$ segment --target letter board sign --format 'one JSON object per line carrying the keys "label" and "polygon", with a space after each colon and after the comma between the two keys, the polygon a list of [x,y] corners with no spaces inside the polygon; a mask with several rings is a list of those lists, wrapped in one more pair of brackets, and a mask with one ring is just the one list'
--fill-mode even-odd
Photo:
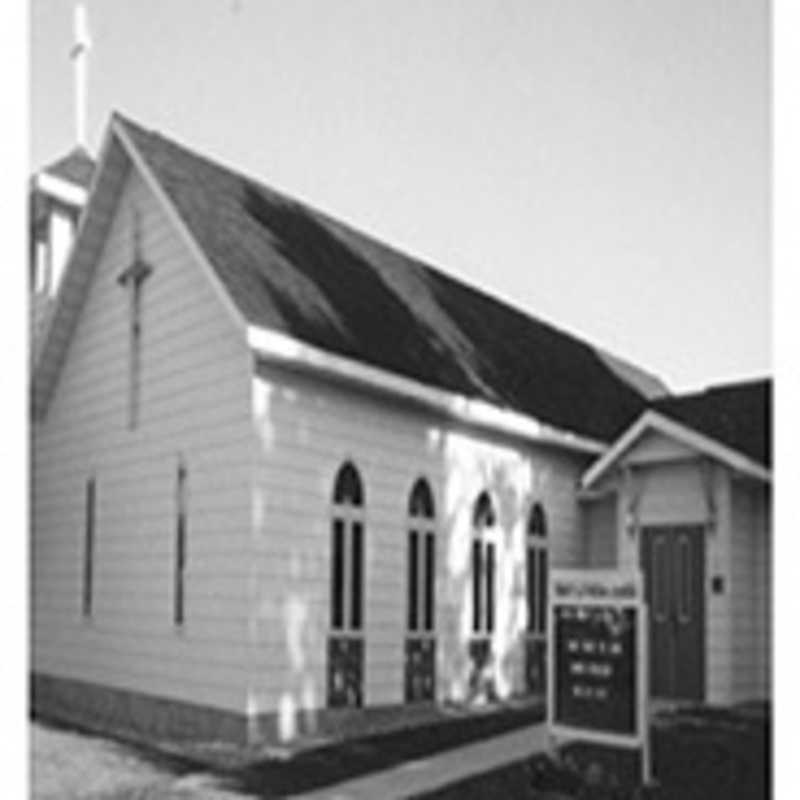
{"label": "letter board sign", "polygon": [[647,758],[646,616],[644,612],[642,579],[639,571],[587,570],[551,570],[549,590],[548,637],[548,723],[552,737],[592,741],[613,746],[643,747]]}

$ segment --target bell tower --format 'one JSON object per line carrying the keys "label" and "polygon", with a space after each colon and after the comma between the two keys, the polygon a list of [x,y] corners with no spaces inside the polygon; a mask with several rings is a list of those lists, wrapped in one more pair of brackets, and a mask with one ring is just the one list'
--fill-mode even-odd
{"label": "bell tower", "polygon": [[30,245],[29,264],[31,287],[31,322],[32,352],[35,353],[38,340],[46,324],[49,312],[57,295],[82,212],[86,202],[95,164],[87,149],[87,95],[88,57],[91,45],[85,4],[79,1],[74,8],[74,42],[69,53],[73,66],[74,87],[75,145],[66,155],[39,170],[30,178]]}

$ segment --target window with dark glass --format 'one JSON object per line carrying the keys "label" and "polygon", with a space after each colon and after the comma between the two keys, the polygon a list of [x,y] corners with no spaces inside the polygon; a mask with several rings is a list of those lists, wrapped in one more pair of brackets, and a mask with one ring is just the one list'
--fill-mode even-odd
{"label": "window with dark glass", "polygon": [[472,595],[473,601],[472,628],[474,634],[488,634],[493,632],[495,613],[495,545],[489,541],[489,533],[495,522],[495,513],[489,494],[484,491],[479,496],[474,504],[472,523],[473,532],[472,555]]}
{"label": "window with dark glass", "polygon": [[358,472],[352,463],[347,462],[340,469],[334,483],[331,554],[331,626],[334,631],[359,630],[363,627],[364,581],[364,539],[363,516],[364,496],[362,483]]}
{"label": "window with dark glass", "polygon": [[408,512],[409,516],[408,546],[407,553],[407,624],[409,632],[429,632],[434,629],[435,611],[435,511],[433,497],[429,484],[422,478],[415,483],[410,496]]}
{"label": "window with dark glass", "polygon": [[84,559],[82,608],[84,617],[90,617],[92,613],[93,597],[94,561],[96,509],[96,480],[92,478],[86,482],[85,497]]}
{"label": "window with dark glass", "polygon": [[187,470],[184,464],[180,463],[177,470],[176,485],[176,508],[175,551],[174,594],[173,619],[175,624],[179,626],[184,623],[185,611],[184,604],[185,582],[185,575],[187,556],[187,480]]}
{"label": "window with dark glass", "polygon": [[537,502],[533,506],[530,513],[527,530],[526,561],[527,607],[527,628],[530,633],[542,634],[546,633],[547,587],[547,566],[548,562],[547,545],[547,524],[545,512],[541,504]]}

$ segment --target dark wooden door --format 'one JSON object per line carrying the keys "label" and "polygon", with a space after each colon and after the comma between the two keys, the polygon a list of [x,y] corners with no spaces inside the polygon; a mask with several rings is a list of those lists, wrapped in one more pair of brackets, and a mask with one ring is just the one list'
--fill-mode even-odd
{"label": "dark wooden door", "polygon": [[641,558],[650,621],[649,658],[651,696],[666,699],[703,701],[705,689],[705,607],[704,588],[705,584],[704,529],[698,526],[645,527],[642,532]]}

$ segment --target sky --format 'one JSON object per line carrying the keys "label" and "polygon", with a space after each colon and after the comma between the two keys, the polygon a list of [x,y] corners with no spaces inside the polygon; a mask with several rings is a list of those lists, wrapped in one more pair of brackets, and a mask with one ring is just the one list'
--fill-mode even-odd
{"label": "sky", "polygon": [[[96,153],[113,109],[310,203],[532,314],[655,373],[677,392],[771,373],[770,166],[770,21],[767,0],[329,0],[90,0],[86,3],[93,42],[89,70],[89,146]],[[30,165],[33,170],[60,156],[73,145],[72,0],[30,0]]]}

